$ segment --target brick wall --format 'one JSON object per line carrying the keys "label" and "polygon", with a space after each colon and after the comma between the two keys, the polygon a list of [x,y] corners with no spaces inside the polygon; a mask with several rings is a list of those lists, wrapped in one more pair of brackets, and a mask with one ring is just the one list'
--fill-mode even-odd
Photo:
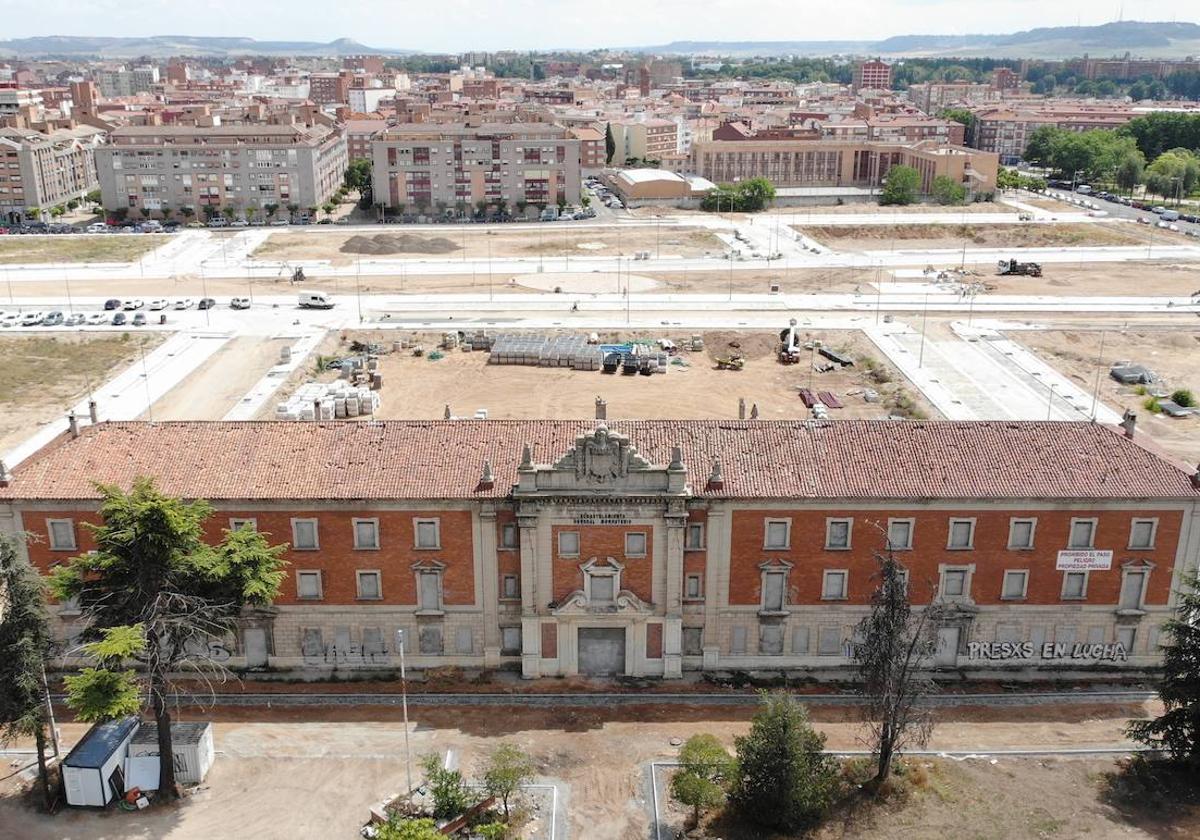
{"label": "brick wall", "polygon": [[[574,591],[583,589],[583,574],[579,567],[594,557],[602,559],[612,557],[624,566],[621,576],[621,588],[632,592],[639,598],[648,603],[653,601],[652,595],[654,528],[649,525],[554,525],[552,531],[553,598],[560,601]],[[646,533],[647,557],[625,557],[625,534],[637,532]],[[579,533],[579,557],[562,557],[559,553],[559,532],[574,531]]]}

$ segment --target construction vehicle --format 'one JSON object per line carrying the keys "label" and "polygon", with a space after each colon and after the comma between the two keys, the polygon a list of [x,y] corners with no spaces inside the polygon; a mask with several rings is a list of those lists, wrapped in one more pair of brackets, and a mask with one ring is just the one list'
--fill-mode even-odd
{"label": "construction vehicle", "polygon": [[779,334],[780,342],[778,357],[781,364],[793,364],[799,362],[801,353],[796,330],[797,319],[790,319],[788,328],[781,330]]}
{"label": "construction vehicle", "polygon": [[1033,262],[1020,262],[1015,259],[1009,259],[1007,260],[1000,260],[998,266],[998,273],[1002,276],[1021,276],[1042,277],[1042,268],[1041,264]]}
{"label": "construction vehicle", "polygon": [[733,354],[729,356],[715,358],[717,370],[728,370],[739,371],[743,370],[745,362],[744,357],[739,354]]}

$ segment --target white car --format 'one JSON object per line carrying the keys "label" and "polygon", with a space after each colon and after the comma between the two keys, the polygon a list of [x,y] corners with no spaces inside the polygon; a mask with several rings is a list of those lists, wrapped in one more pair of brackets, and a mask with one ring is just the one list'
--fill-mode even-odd
{"label": "white car", "polygon": [[28,312],[21,316],[20,323],[21,326],[35,326],[41,324],[45,317],[45,313],[37,311],[31,311],[33,312]]}
{"label": "white car", "polygon": [[249,309],[251,306],[251,300],[246,297],[236,297],[231,299],[230,305],[232,309],[241,310]]}
{"label": "white car", "polygon": [[122,310],[131,311],[141,309],[144,305],[143,301],[139,299],[131,299],[123,302]]}
{"label": "white car", "polygon": [[20,321],[19,313],[14,312],[10,312],[0,315],[0,328],[10,328],[18,325]]}
{"label": "white car", "polygon": [[166,309],[169,305],[169,301],[165,299],[157,299],[151,301],[148,308],[152,311],[158,311]]}
{"label": "white car", "polygon": [[107,313],[103,312],[95,312],[87,316],[86,321],[87,325],[101,325],[109,323],[109,317]]}
{"label": "white car", "polygon": [[192,308],[194,302],[189,298],[185,298],[176,301],[172,307],[176,310],[186,310]]}
{"label": "white car", "polygon": [[86,323],[86,316],[82,313],[73,313],[66,318],[64,322],[64,326],[78,326]]}

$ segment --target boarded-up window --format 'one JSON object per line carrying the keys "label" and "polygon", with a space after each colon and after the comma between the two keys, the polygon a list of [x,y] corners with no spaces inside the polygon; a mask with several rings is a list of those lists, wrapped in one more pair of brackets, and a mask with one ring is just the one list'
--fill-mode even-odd
{"label": "boarded-up window", "polygon": [[782,625],[774,623],[760,625],[760,653],[766,655],[777,655],[783,653],[783,629]]}
{"label": "boarded-up window", "polygon": [[418,520],[416,524],[416,547],[427,549],[440,547],[440,543],[439,524],[438,520]]}
{"label": "boarded-up window", "polygon": [[514,549],[518,547],[518,529],[516,523],[505,523],[501,529],[501,548],[510,549]]}
{"label": "boarded-up window", "polygon": [[801,626],[793,628],[792,641],[792,648],[791,652],[795,655],[807,655],[809,650],[809,628],[805,626]]}
{"label": "boarded-up window", "polygon": [[997,624],[995,631],[995,641],[1001,643],[1015,643],[1019,641],[1019,626],[1015,624]]}
{"label": "boarded-up window", "polygon": [[842,654],[842,637],[840,628],[836,627],[823,627],[819,629],[818,640],[818,655],[832,655],[834,656]]}
{"label": "boarded-up window", "polygon": [[569,531],[559,532],[558,539],[559,556],[578,556],[580,551],[579,536],[579,532]]}
{"label": "boarded-up window", "polygon": [[385,652],[382,632],[380,628],[374,627],[368,627],[362,629],[363,647],[364,655],[373,656],[381,655]]}
{"label": "boarded-up window", "polygon": [[697,627],[686,627],[682,629],[682,654],[688,656],[702,656],[703,628]]}
{"label": "boarded-up window", "polygon": [[1012,519],[1010,527],[1009,547],[1015,549],[1033,549],[1033,540],[1035,520],[1031,519]]}
{"label": "boarded-up window", "polygon": [[1092,548],[1094,540],[1095,521],[1090,520],[1074,520],[1071,525],[1070,540],[1070,548]]}
{"label": "boarded-up window", "polygon": [[470,627],[460,627],[456,629],[455,640],[455,647],[456,653],[463,655],[468,655],[473,653],[473,635]]}
{"label": "boarded-up window", "polygon": [[788,547],[789,527],[789,522],[785,521],[768,521],[766,524],[765,543],[765,547],[771,549],[783,549]]}
{"label": "boarded-up window", "polygon": [[317,528],[317,520],[307,519],[293,520],[293,539],[292,548],[298,550],[314,550],[318,547]]}
{"label": "boarded-up window", "polygon": [[420,588],[420,606],[421,610],[434,611],[439,610],[441,605],[440,592],[440,574],[433,572],[423,572],[419,574]]}
{"label": "boarded-up window", "polygon": [[647,555],[647,538],[645,533],[637,532],[625,534],[625,552],[626,556],[635,557],[641,557]]}
{"label": "boarded-up window", "polygon": [[51,550],[76,550],[76,545],[74,522],[69,519],[53,519],[48,521],[49,537]]}
{"label": "boarded-up window", "polygon": [[611,603],[614,599],[615,594],[614,590],[615,578],[609,575],[599,575],[591,577],[591,601],[598,604],[607,603]]}
{"label": "boarded-up window", "polygon": [[1071,626],[1060,625],[1055,628],[1055,643],[1063,645],[1070,646],[1075,643],[1076,635],[1076,626]]}
{"label": "boarded-up window", "polygon": [[501,653],[508,655],[513,655],[521,653],[521,628],[518,626],[507,626],[501,628]]}
{"label": "boarded-up window", "polygon": [[1135,644],[1136,636],[1136,627],[1130,626],[1120,626],[1116,628],[1116,642],[1124,647],[1127,653],[1131,653]]}
{"label": "boarded-up window", "polygon": [[505,575],[502,580],[502,598],[518,598],[520,594],[519,589],[519,580],[517,576],[513,575]]}
{"label": "boarded-up window", "polygon": [[738,655],[744,655],[746,652],[746,627],[738,625],[732,628],[731,641],[731,654]]}
{"label": "boarded-up window", "polygon": [[441,627],[434,625],[427,625],[419,628],[418,634],[419,644],[419,653],[423,655],[442,655],[443,651],[443,636]]}
{"label": "boarded-up window", "polygon": [[767,611],[782,611],[784,606],[785,574],[778,572],[768,572],[763,575],[763,589],[762,608]]}
{"label": "boarded-up window", "polygon": [[1126,571],[1122,584],[1120,599],[1120,609],[1141,609],[1143,593],[1146,577],[1144,571],[1132,571]]}
{"label": "boarded-up window", "polygon": [[685,580],[685,597],[691,599],[699,599],[703,597],[702,588],[702,580],[700,575],[688,575]]}
{"label": "boarded-up window", "polygon": [[847,597],[846,588],[847,573],[844,571],[825,571],[823,577],[822,599],[844,599]]}
{"label": "boarded-up window", "polygon": [[322,637],[322,631],[318,628],[305,628],[302,632],[302,640],[301,647],[303,656],[309,657],[322,656],[324,651]]}
{"label": "boarded-up window", "polygon": [[1134,520],[1131,527],[1130,546],[1131,549],[1148,549],[1153,547],[1156,521],[1152,519],[1144,519],[1142,520]]}
{"label": "boarded-up window", "polygon": [[372,519],[359,519],[354,521],[355,549],[375,549],[379,548],[378,530],[378,524],[376,520]]}
{"label": "boarded-up window", "polygon": [[973,542],[973,533],[974,523],[970,520],[951,520],[950,525],[950,531],[948,547],[952,549],[967,549],[971,547]]}
{"label": "boarded-up window", "polygon": [[1098,626],[1089,627],[1087,640],[1088,644],[1103,644],[1105,641],[1105,628]]}
{"label": "boarded-up window", "polygon": [[321,598],[321,576],[319,571],[301,571],[297,573],[297,594],[299,599],[317,599]]}

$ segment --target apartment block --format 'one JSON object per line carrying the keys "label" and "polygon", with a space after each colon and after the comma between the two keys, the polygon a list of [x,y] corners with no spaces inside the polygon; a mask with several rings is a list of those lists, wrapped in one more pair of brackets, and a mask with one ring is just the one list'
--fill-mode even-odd
{"label": "apartment block", "polygon": [[343,104],[349,102],[349,92],[353,74],[347,70],[337,73],[314,73],[309,75],[309,97],[316,105],[326,105]]}
{"label": "apartment block", "polygon": [[346,140],[349,160],[372,160],[372,143],[377,136],[388,128],[388,121],[380,119],[353,119],[345,122],[342,127]]}
{"label": "apartment block", "polygon": [[128,97],[149,91],[160,82],[159,68],[155,66],[137,66],[139,67],[98,70],[95,74],[95,81],[102,96],[108,98]]}
{"label": "apartment block", "polygon": [[[576,675],[681,678],[685,673],[757,670],[853,678],[855,628],[869,610],[881,553],[891,553],[906,572],[913,604],[940,604],[933,669],[987,679],[1071,678],[1144,671],[1160,664],[1160,626],[1171,611],[1185,573],[1196,568],[1200,536],[1200,479],[1107,426],[1092,423],[696,421],[488,421],[349,423],[115,422],[67,433],[13,471],[0,486],[0,533],[37,535],[21,549],[42,572],[94,545],[87,525],[98,521],[98,482],[126,487],[138,476],[152,476],[167,495],[206,499],[215,507],[205,538],[219,541],[225,528],[254,528],[285,547],[286,576],[272,608],[248,612],[225,644],[232,666],[314,673],[395,667],[397,631],[405,633],[409,667],[512,668],[527,678]],[[82,631],[78,611],[66,603],[54,606],[55,633],[69,642]]]}
{"label": "apartment block", "polygon": [[618,165],[631,158],[642,160],[659,160],[678,151],[678,124],[671,120],[653,118],[639,121],[628,120],[612,121],[607,124],[611,127],[615,143],[614,164]]}
{"label": "apartment block", "polygon": [[430,207],[444,203],[447,207],[504,201],[511,207],[520,200],[530,204],[578,203],[580,195],[581,141],[573,137],[566,128],[546,123],[516,123],[469,126],[462,124],[421,124],[396,126],[380,134],[373,144],[374,195],[377,201],[391,206]]}
{"label": "apartment block", "polygon": [[1127,106],[1095,106],[1087,105],[1073,106],[1067,102],[1042,106],[999,106],[976,111],[975,144],[979,149],[997,154],[1004,163],[1012,163],[1022,158],[1030,137],[1039,127],[1052,126],[1069,131],[1080,132],[1098,129],[1115,129],[1134,119],[1140,113]]}
{"label": "apartment block", "polygon": [[75,199],[81,199],[98,186],[95,152],[105,143],[105,132],[87,125],[71,129],[60,129],[47,133],[15,128],[0,128],[0,216],[16,220],[31,208],[49,209]]}
{"label": "apartment block", "polygon": [[892,66],[886,62],[876,59],[858,63],[853,70],[853,86],[855,90],[890,90],[892,85]]}
{"label": "apartment block", "polygon": [[330,198],[342,182],[348,161],[345,138],[337,131],[324,126],[250,124],[233,126],[148,126],[119,128],[112,132],[110,144],[98,150],[96,166],[104,205],[109,211],[121,208],[143,212],[190,208],[200,214],[203,210],[231,207],[246,213],[269,204],[318,206]]}

